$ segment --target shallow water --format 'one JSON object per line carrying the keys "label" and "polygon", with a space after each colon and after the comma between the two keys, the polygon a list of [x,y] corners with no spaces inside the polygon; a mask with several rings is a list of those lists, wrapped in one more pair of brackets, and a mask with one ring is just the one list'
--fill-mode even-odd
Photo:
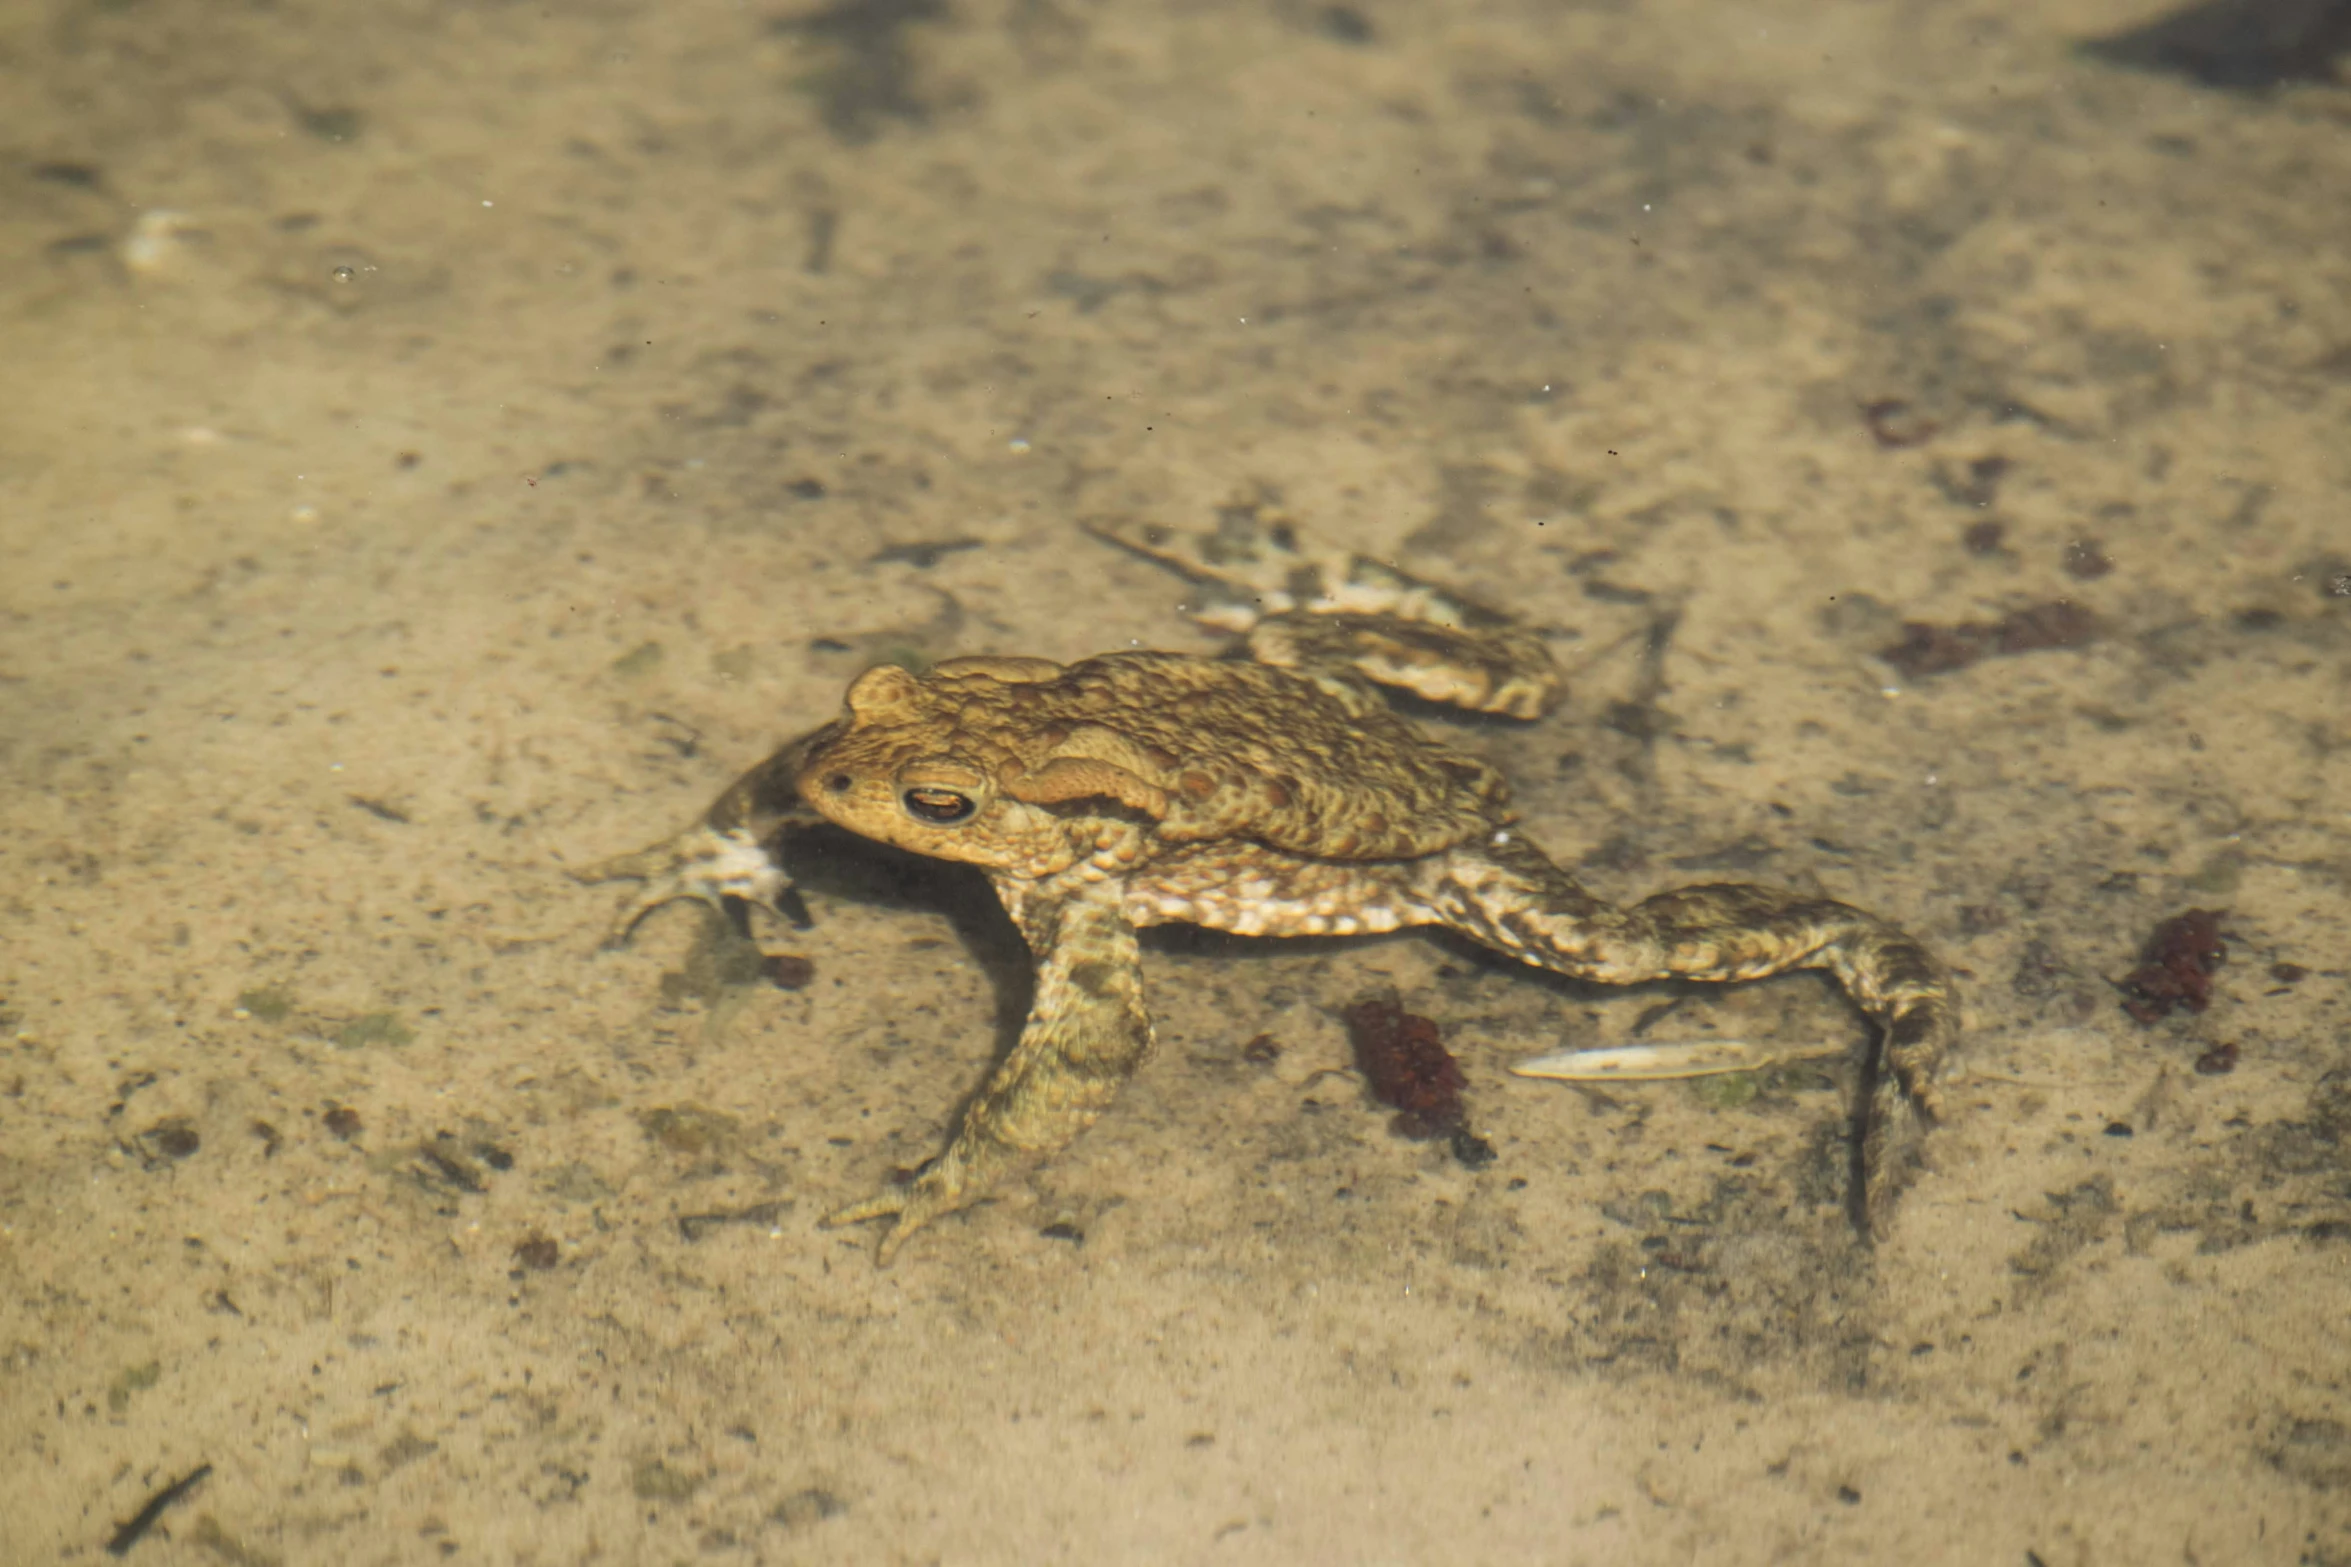
{"label": "shallow water", "polygon": [[[2103,64],[2075,47],[2153,14],[2113,3],[1092,8],[1065,0],[779,7],[75,4],[0,15],[0,1280],[0,1560],[88,1560],[165,1485],[211,1465],[130,1550],[146,1562],[712,1561],[2351,1562],[2344,1310],[2351,1229],[2351,706],[2351,95],[2312,83],[2254,96]],[[788,991],[681,906],[599,954],[617,894],[564,871],[668,833],[877,659],[1213,646],[1176,579],[1083,537],[1078,518],[1150,515],[1187,528],[1266,493],[1320,528],[1542,626],[1573,673],[1568,705],[1536,725],[1432,723],[1511,774],[1529,831],[1609,897],[1729,876],[1826,891],[1902,921],[1959,969],[1970,1028],[1926,1172],[1873,1252],[1838,1212],[1846,1065],[1591,1093],[1506,1076],[1515,1056],[1641,1038],[1850,1039],[1862,1026],[1816,978],[1687,993],[1562,987],[1420,936],[1282,944],[1173,933],[1148,945],[1161,1056],[1077,1146],[874,1269],[871,1235],[813,1221],[934,1151],[1022,1003],[1020,944],[974,878],[836,846],[807,876],[812,930],[757,929],[815,975]],[[1488,1168],[1392,1136],[1354,1077],[1336,1009],[1389,986],[1463,1055]],[[2212,1007],[2141,1026],[2113,990],[2159,918],[2228,909]],[[1979,624],[2063,599],[2096,635],[1911,675],[1886,658],[1911,623]]]}

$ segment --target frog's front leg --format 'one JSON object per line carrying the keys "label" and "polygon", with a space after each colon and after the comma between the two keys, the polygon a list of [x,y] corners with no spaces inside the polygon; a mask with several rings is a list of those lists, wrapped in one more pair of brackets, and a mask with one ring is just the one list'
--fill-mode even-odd
{"label": "frog's front leg", "polygon": [[1153,1039],[1143,996],[1138,946],[1115,882],[1086,883],[1072,876],[1039,883],[999,880],[999,894],[1032,950],[1036,970],[1034,999],[1019,1041],[968,1107],[949,1147],[910,1180],[825,1217],[827,1227],[890,1218],[877,1258],[885,1266],[917,1228],[978,1199],[1014,1159],[1051,1153],[1065,1146],[1096,1119],[1149,1054]]}
{"label": "frog's front leg", "polygon": [[794,924],[806,925],[806,915],[788,878],[768,847],[777,832],[787,825],[821,820],[799,795],[797,781],[807,751],[836,732],[838,724],[829,724],[780,748],[725,790],[695,825],[650,847],[574,870],[571,875],[587,884],[633,879],[646,884],[616,915],[604,943],[608,948],[625,945],[637,924],[651,911],[671,901],[690,898],[719,908],[730,897],[758,906]]}

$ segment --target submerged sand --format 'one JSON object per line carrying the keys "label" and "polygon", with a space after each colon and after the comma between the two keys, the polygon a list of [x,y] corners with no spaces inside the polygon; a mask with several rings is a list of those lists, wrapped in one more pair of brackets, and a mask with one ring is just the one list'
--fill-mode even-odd
{"label": "submerged sand", "polygon": [[[2236,95],[2098,64],[2073,47],[2149,12],[2099,3],[1097,7],[1056,0],[785,9],[73,2],[0,19],[0,1453],[0,1561],[86,1560],[173,1480],[212,1466],[128,1551],[133,1562],[2351,1562],[2351,915],[2351,98],[2324,85]],[[668,833],[877,659],[1216,645],[1179,613],[1185,585],[1078,534],[1088,514],[1196,525],[1256,494],[1546,628],[1575,675],[1568,707],[1539,724],[1447,727],[1514,777],[1530,831],[1610,897],[1723,878],[1818,888],[1904,922],[1960,969],[1970,1029],[1928,1171],[1874,1252],[1838,1210],[1847,1065],[1587,1094],[1502,1073],[1533,1050],[1646,1038],[1861,1039],[1861,1024],[1811,976],[1720,992],[1568,988],[1423,937],[1278,945],[1173,934],[1148,950],[1162,1055],[1088,1138],[876,1271],[871,1236],[812,1222],[934,1150],[1022,1004],[1020,946],[974,879],[835,845],[807,869],[812,930],[756,932],[814,967],[794,990],[685,907],[598,953],[617,896],[565,871]],[[1448,1033],[1492,1167],[1394,1138],[1354,1077],[1336,1008],[1387,985]],[[2113,990],[2159,918],[2226,909],[2213,1005],[2142,1027]],[[1908,622],[1980,623],[2061,599],[2095,616],[2095,637],[1913,677],[1881,657]]]}

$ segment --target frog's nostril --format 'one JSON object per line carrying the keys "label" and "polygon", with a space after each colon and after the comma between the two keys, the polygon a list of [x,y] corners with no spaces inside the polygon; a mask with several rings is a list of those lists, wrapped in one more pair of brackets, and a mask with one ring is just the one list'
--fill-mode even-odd
{"label": "frog's nostril", "polygon": [[833,793],[846,793],[852,788],[854,781],[850,775],[845,773],[836,773],[829,776],[826,781],[826,788]]}

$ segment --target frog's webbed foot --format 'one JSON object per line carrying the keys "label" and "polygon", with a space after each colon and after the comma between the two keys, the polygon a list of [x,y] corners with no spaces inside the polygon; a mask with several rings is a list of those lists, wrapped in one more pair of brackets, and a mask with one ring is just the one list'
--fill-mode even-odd
{"label": "frog's webbed foot", "polygon": [[1190,609],[1201,623],[1247,635],[1249,653],[1261,663],[1303,671],[1340,670],[1438,702],[1521,718],[1537,717],[1556,699],[1563,678],[1539,635],[1511,626],[1506,616],[1379,561],[1316,537],[1258,496],[1220,507],[1215,529],[1195,535],[1128,518],[1093,519],[1084,524],[1090,533],[1165,564],[1209,588],[1209,601]]}
{"label": "frog's webbed foot", "polygon": [[1464,628],[1376,614],[1300,612],[1263,618],[1249,632],[1246,646],[1255,661],[1312,675],[1318,670],[1343,669],[1379,685],[1405,690],[1422,699],[1473,711],[1530,720],[1541,716],[1558,695],[1563,677],[1537,634],[1508,627]]}
{"label": "frog's webbed foot", "polygon": [[588,884],[625,880],[643,881],[644,887],[618,910],[602,944],[609,949],[625,946],[643,917],[673,900],[692,899],[723,911],[728,898],[759,907],[798,927],[808,924],[807,910],[769,849],[744,828],[722,831],[704,822],[658,844],[571,871],[575,879]]}
{"label": "frog's webbed foot", "polygon": [[814,745],[834,733],[837,725],[827,725],[786,745],[740,777],[713,804],[697,825],[649,847],[572,871],[583,884],[636,879],[646,886],[618,912],[603,945],[624,946],[638,923],[652,910],[677,899],[692,899],[723,910],[729,898],[759,907],[800,928],[809,924],[807,911],[768,845],[788,826],[815,822],[821,818],[799,797],[797,780],[803,758]]}
{"label": "frog's webbed foot", "polygon": [[1065,882],[998,882],[998,892],[1035,955],[1036,983],[1030,1012],[1019,1041],[967,1107],[949,1147],[907,1182],[825,1217],[827,1227],[890,1219],[877,1259],[886,1265],[919,1228],[978,1199],[1014,1160],[1058,1152],[1095,1120],[1150,1052],[1151,1032],[1143,1001],[1138,947],[1115,886],[1072,878]]}
{"label": "frog's webbed foot", "polygon": [[824,1228],[837,1228],[885,1218],[892,1221],[882,1235],[876,1256],[877,1266],[888,1266],[909,1238],[933,1220],[967,1206],[991,1183],[1003,1158],[983,1149],[964,1150],[960,1136],[956,1145],[903,1182],[891,1184],[873,1196],[829,1213],[818,1222]]}

